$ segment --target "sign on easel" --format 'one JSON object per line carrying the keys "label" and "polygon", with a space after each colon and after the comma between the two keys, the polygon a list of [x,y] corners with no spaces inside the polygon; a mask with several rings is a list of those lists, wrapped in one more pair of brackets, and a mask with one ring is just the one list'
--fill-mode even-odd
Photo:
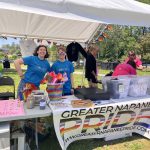
{"label": "sign on easel", "polygon": [[2,118],[14,116],[21,116],[25,114],[24,111],[23,102],[20,102],[22,101],[15,99],[17,100],[1,100],[0,103],[0,118]]}

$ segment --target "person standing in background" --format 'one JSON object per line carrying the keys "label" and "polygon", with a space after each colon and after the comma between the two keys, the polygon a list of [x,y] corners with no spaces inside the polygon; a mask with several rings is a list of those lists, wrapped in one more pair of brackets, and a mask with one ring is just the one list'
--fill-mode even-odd
{"label": "person standing in background", "polygon": [[51,70],[55,72],[56,74],[60,73],[62,74],[66,74],[68,79],[65,83],[63,87],[63,95],[69,95],[73,94],[74,90],[74,80],[73,76],[74,68],[72,62],[71,62],[67,60],[66,59],[66,51],[64,47],[63,46],[59,46],[61,47],[58,47],[58,51],[57,52],[58,56],[58,60],[55,62],[54,63],[51,68]]}
{"label": "person standing in background", "polygon": [[3,62],[3,68],[10,68],[10,62],[8,58],[8,55],[6,54],[4,59]]}
{"label": "person standing in background", "polygon": [[[23,100],[23,92],[26,87],[27,89],[27,86],[31,88],[31,90],[39,89],[40,83],[41,81],[44,77],[46,73],[51,71],[50,65],[48,61],[45,59],[49,57],[49,55],[47,49],[48,48],[44,45],[39,45],[35,50],[33,54],[33,56],[24,57],[16,60],[14,62],[15,67],[17,72],[21,79],[21,80],[18,87],[17,97],[21,100]],[[22,64],[27,65],[27,69],[25,73],[24,74],[21,68],[21,67]]]}
{"label": "person standing in background", "polygon": [[128,53],[128,57],[125,61],[126,64],[129,60],[134,60],[134,61],[136,64],[136,69],[142,70],[143,68],[142,64],[141,57],[140,55],[136,55],[134,51],[129,51]]}
{"label": "person standing in background", "polygon": [[95,45],[91,45],[89,48],[86,60],[85,69],[85,78],[87,78],[89,86],[90,87],[97,87],[98,79],[97,80],[98,72],[96,61],[96,58],[99,51],[99,47]]}

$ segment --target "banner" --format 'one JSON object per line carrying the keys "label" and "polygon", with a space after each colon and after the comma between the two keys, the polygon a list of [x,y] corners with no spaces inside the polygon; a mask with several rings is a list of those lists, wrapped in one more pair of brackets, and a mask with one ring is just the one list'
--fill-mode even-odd
{"label": "banner", "polygon": [[63,150],[65,150],[71,142],[81,139],[96,138],[105,138],[105,140],[110,140],[119,138],[124,137],[131,136],[133,132],[144,136],[150,139],[150,98],[139,98],[135,100],[130,100],[122,102],[116,102],[108,104],[96,105],[94,107],[88,108],[72,108],[71,104],[67,101],[66,103],[64,99],[62,102],[52,102],[50,105],[51,108],[53,113],[53,118],[56,135]]}

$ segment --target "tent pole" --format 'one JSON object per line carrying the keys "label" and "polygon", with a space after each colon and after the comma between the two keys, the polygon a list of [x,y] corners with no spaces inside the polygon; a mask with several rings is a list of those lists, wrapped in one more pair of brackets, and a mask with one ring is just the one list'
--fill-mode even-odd
{"label": "tent pole", "polygon": [[84,78],[85,70],[85,65],[86,59],[84,57],[84,62],[83,66],[82,77],[81,87],[83,87],[85,76]]}
{"label": "tent pole", "polygon": [[[84,73],[85,75],[85,67],[86,59],[84,58],[83,70],[82,74],[82,78],[81,87],[83,87],[84,82],[85,78]],[[88,50],[88,45],[89,44],[85,43],[85,47],[86,53]]]}

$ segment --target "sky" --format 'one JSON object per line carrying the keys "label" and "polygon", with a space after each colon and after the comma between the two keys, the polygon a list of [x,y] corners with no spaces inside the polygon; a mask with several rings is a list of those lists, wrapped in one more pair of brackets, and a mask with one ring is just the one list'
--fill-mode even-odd
{"label": "sky", "polygon": [[15,44],[19,44],[19,40],[21,39],[8,38],[6,39],[8,40],[1,38],[0,39],[0,47],[2,47],[2,45],[9,44],[11,45],[14,41]]}

